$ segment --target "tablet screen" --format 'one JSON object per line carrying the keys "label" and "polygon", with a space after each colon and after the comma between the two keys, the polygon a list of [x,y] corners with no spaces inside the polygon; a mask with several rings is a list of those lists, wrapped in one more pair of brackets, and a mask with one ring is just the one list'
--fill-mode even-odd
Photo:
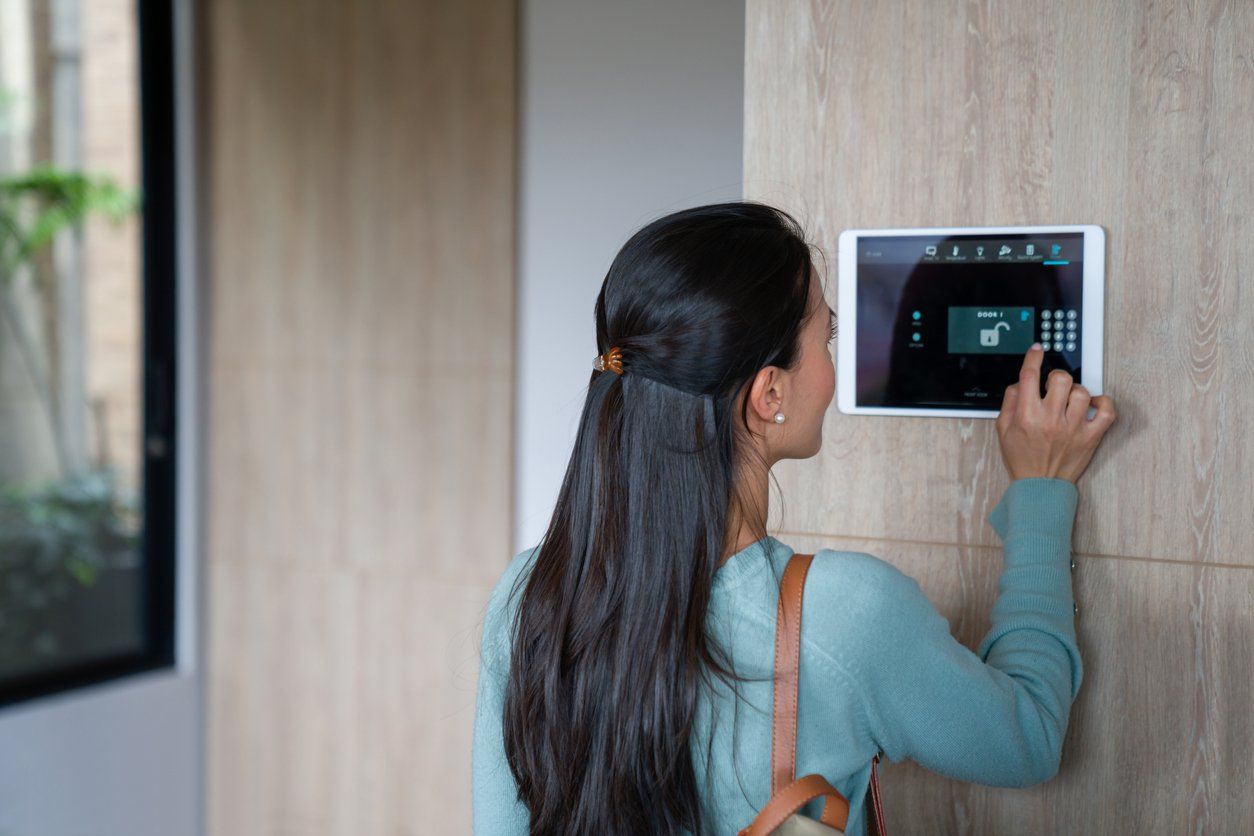
{"label": "tablet screen", "polygon": [[1049,369],[1063,368],[1080,381],[1084,233],[1076,232],[1032,234],[863,237],[857,238],[857,334],[856,405],[878,407],[937,407],[978,410],[999,410],[1006,386],[1017,381],[1024,354],[1035,340],[1046,348],[1042,385]]}

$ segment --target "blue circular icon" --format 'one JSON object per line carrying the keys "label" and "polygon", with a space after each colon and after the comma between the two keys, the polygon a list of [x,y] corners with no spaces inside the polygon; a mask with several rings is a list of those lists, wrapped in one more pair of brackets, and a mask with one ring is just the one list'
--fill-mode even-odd
{"label": "blue circular icon", "polygon": [[917,310],[915,311],[914,311],[912,315],[913,319],[917,321],[921,318],[921,312]]}
{"label": "blue circular icon", "polygon": [[912,335],[912,339],[915,341],[920,341],[921,337],[920,333],[916,332],[915,331]]}

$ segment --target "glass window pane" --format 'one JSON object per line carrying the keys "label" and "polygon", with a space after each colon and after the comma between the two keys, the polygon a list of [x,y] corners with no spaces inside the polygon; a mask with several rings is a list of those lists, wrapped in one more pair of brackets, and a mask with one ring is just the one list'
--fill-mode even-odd
{"label": "glass window pane", "polygon": [[111,661],[151,655],[149,560],[173,560],[144,545],[144,412],[160,405],[145,401],[145,329],[139,20],[136,0],[0,0],[0,689]]}

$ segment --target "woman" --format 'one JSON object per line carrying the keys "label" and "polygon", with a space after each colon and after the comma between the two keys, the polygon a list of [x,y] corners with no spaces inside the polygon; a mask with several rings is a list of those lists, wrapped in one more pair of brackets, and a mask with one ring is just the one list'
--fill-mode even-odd
{"label": "woman", "polygon": [[[593,370],[577,436],[551,523],[538,546],[516,555],[493,592],[485,618],[473,748],[474,827],[482,834],[736,833],[769,797],[771,694],[778,579],[793,549],[766,533],[769,469],[780,459],[812,457],[820,448],[823,416],[833,397],[833,318],[802,232],[791,215],[765,205],[745,201],[692,208],[658,219],[637,232],[614,259],[594,309],[601,370]],[[1038,390],[1042,351],[1035,345],[1026,355],[1018,383],[1007,387],[996,427],[1011,483],[988,519],[1004,542],[1005,560],[990,630],[975,653],[958,643],[914,579],[869,553],[819,550],[808,573],[803,618],[796,774],[822,773],[851,803],[847,833],[865,833],[864,803],[873,757],[908,758],[945,775],[990,786],[1024,787],[1055,775],[1069,712],[1083,673],[1075,637],[1069,557],[1078,480],[1116,414],[1108,396],[1092,398],[1060,370],[1050,374],[1044,399]]]}

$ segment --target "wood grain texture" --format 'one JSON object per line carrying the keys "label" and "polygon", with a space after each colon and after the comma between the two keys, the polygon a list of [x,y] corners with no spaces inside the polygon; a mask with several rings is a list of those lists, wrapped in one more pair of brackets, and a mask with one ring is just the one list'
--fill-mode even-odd
{"label": "wood grain texture", "polygon": [[[1248,832],[1254,813],[1248,782],[1254,771],[1254,687],[1249,666],[1254,656],[1254,570],[1109,558],[1077,554],[1073,586],[1078,606],[1077,627],[1084,668],[1081,689],[1073,705],[1059,774],[1049,782],[1021,790],[984,787],[945,778],[908,761],[885,765],[881,774],[887,823],[894,833],[986,834]],[[1001,555],[985,549],[780,534],[780,539],[802,553],[825,548],[875,553],[917,580],[960,642],[974,651],[987,631],[1002,564]]]}
{"label": "wood grain texture", "polygon": [[[752,0],[747,3],[745,195],[794,212],[827,255],[829,303],[836,304],[836,243],[842,228],[1097,222],[1108,230],[1105,385],[1121,415],[1082,480],[1075,536],[1080,635],[1087,676],[1072,714],[1061,775],[1041,786],[1019,791],[961,785],[907,763],[886,767],[884,789],[893,832],[1036,833],[1252,832],[1254,819],[1248,787],[1254,748],[1254,617],[1254,431],[1254,305],[1249,266],[1254,260],[1254,157],[1248,150],[1254,119],[1254,4],[1222,0],[1110,3]],[[1008,484],[991,420],[849,417],[832,408],[825,419],[823,448],[814,462],[782,462],[775,470],[784,501],[772,501],[771,530],[802,552],[825,546],[871,551],[918,578],[963,642],[973,647],[986,629],[1001,563],[999,541],[985,519]]]}
{"label": "wood grain texture", "polygon": [[[1121,415],[1084,479],[1076,546],[1082,552],[1254,566],[1253,436],[1244,420],[1254,408],[1254,309],[1248,281],[1254,257],[1254,157],[1247,148],[1254,121],[1254,3],[1106,3],[808,2],[748,3],[746,93],[746,197],[776,203],[796,214],[828,256],[828,301],[836,304],[835,247],[840,230],[855,227],[1096,222],[1108,229],[1105,383]],[[847,417],[832,407],[827,418],[821,467],[786,461],[776,471],[786,497],[806,496],[772,523],[786,530],[829,532],[838,518],[840,534],[994,545],[981,522],[1006,483],[991,420]]]}
{"label": "wood grain texture", "polygon": [[212,832],[235,834],[412,834],[469,832],[470,723],[473,717],[481,614],[490,586],[423,581],[412,572],[372,572],[353,567],[249,561],[218,561],[210,568],[209,617],[217,627],[209,661],[215,676],[208,714],[211,745],[208,805]]}
{"label": "wood grain texture", "polygon": [[475,0],[458,4],[396,0],[223,1],[198,5],[200,15],[208,337],[208,827],[211,834],[416,834],[469,832],[471,729],[483,606],[510,553],[514,275],[517,9],[512,0]]}

